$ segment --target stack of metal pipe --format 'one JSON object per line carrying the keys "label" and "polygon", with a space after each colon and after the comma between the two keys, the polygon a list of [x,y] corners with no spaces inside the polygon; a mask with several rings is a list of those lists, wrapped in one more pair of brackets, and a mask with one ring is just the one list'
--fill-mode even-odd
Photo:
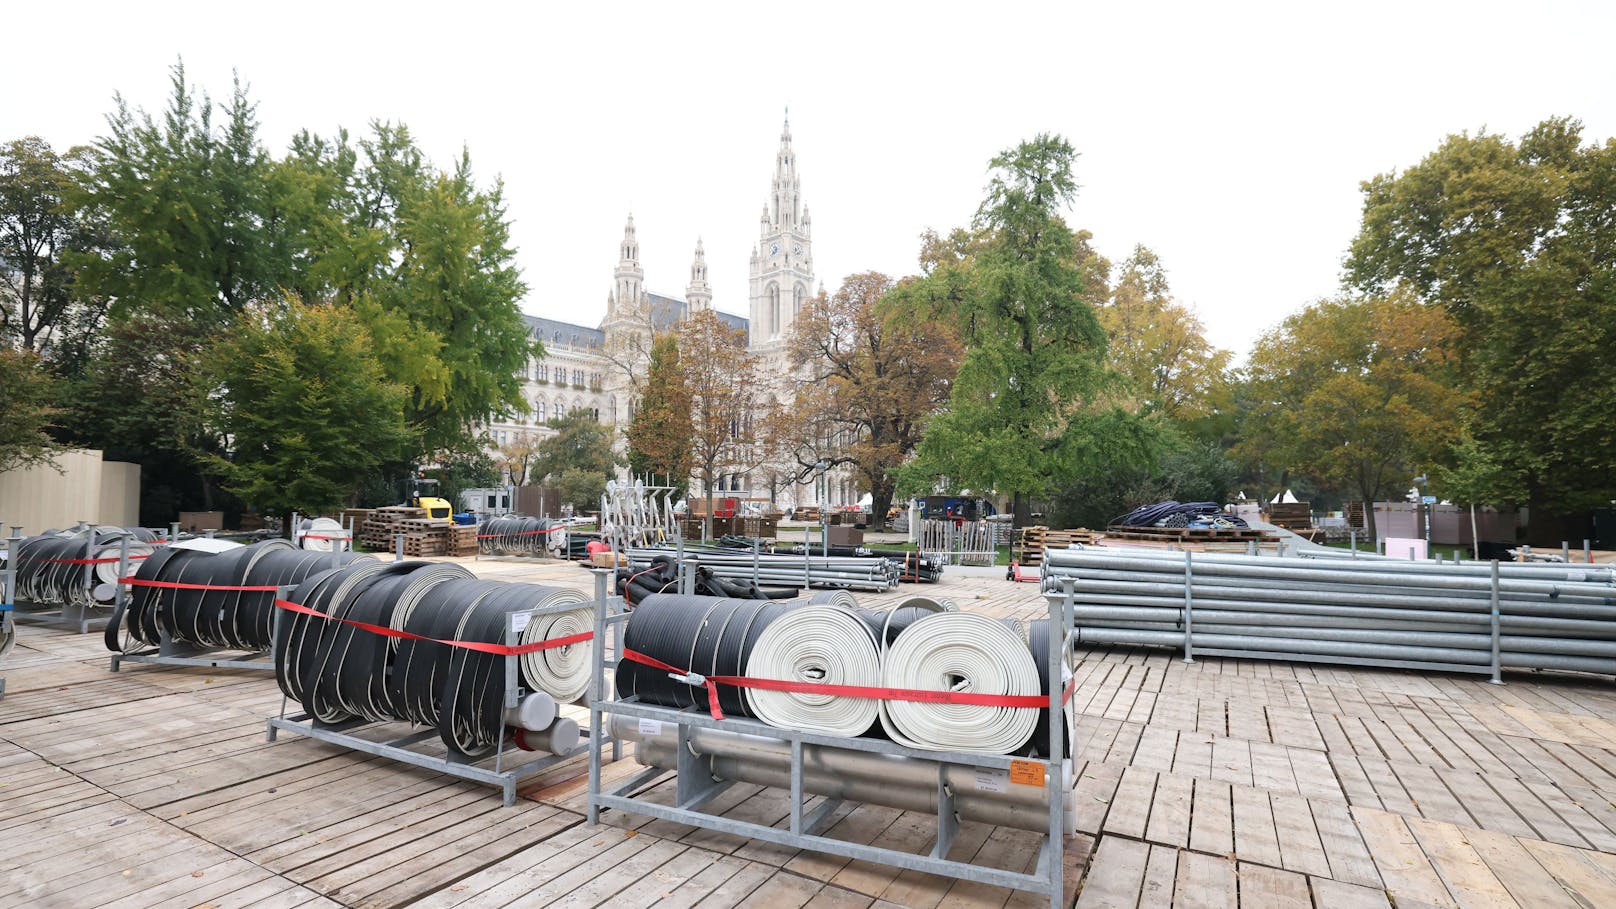
{"label": "stack of metal pipe", "polygon": [[682,551],[669,547],[629,549],[627,555],[632,569],[648,568],[655,557],[676,554],[696,561],[699,566],[710,570],[714,576],[729,579],[756,579],[761,586],[805,586],[819,588],[856,589],[883,592],[898,584],[902,573],[901,566],[885,558],[769,554],[705,547],[685,547]]}
{"label": "stack of metal pipe", "polygon": [[1047,597],[1063,596],[1070,585],[1079,644],[1166,645],[1196,654],[1498,673],[1505,668],[1554,669],[1616,675],[1616,571],[1595,566],[1428,562],[1380,559],[1326,560],[1091,548],[1046,552],[1044,590]]}

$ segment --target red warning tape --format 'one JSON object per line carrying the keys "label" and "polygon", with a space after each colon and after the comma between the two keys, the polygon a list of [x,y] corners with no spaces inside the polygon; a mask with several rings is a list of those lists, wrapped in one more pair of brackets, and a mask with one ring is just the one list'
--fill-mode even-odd
{"label": "red warning tape", "polygon": [[591,640],[594,636],[593,631],[584,632],[552,639],[513,646],[476,641],[447,640],[428,637],[373,624],[333,616],[291,601],[276,599],[274,605],[288,611],[334,621],[387,637],[436,643],[452,647],[503,656],[519,656]]}
{"label": "red warning tape", "polygon": [[[707,690],[711,715],[718,720],[724,719],[719,702],[717,685],[726,685],[792,693],[825,694],[870,699],[1020,708],[1048,708],[1049,698],[1039,695],[998,695],[982,693],[841,685],[734,676],[704,676],[704,684]],[[625,659],[682,676],[690,673],[639,652],[625,647],[622,654]],[[1075,677],[1067,683],[1062,695],[1062,703],[1069,701],[1075,689]]]}

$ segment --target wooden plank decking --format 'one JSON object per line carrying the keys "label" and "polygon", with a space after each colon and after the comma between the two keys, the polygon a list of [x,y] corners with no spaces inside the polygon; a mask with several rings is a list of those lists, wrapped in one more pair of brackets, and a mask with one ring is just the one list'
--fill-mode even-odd
{"label": "wooden plank decking", "polygon": [[[1,668],[9,687],[0,705],[0,907],[26,907],[567,906],[957,907],[1041,906],[1035,896],[774,846],[613,812],[596,828],[584,823],[583,761],[556,768],[527,785],[516,808],[503,808],[493,790],[291,736],[266,744],[263,719],[281,707],[269,675],[131,665],[112,675],[99,638],[25,626],[17,649]],[[1609,679],[1516,673],[1501,688],[1467,677],[1230,660],[1185,663],[1159,650],[1088,650],[1078,668],[1077,835],[1066,847],[1068,906],[1089,907],[1616,906],[1616,690]],[[1043,610],[1034,585],[955,576],[947,584],[912,586],[861,602],[885,603],[919,591],[995,616],[1032,618]],[[928,818],[874,806],[842,806],[833,835],[923,852],[932,837]],[[1031,834],[965,823],[951,855],[1024,869],[1033,857]],[[777,825],[786,819],[781,792],[736,784],[712,806],[735,816]],[[588,575],[572,567],[484,559],[467,563],[481,575],[590,587]],[[639,768],[628,758],[607,769],[619,778]]]}

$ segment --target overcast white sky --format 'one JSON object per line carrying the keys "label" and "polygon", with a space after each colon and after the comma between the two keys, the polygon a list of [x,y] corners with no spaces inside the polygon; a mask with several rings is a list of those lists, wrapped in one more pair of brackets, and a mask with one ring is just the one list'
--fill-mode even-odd
{"label": "overcast white sky", "polygon": [[783,111],[788,104],[805,199],[812,209],[817,275],[831,291],[851,272],[914,273],[920,231],[966,225],[980,200],[991,156],[1044,130],[1064,134],[1078,150],[1079,195],[1069,217],[1115,262],[1141,242],[1162,256],[1175,294],[1198,309],[1213,342],[1244,357],[1256,335],[1309,301],[1337,290],[1341,259],[1358,225],[1361,179],[1415,163],[1450,133],[1483,128],[1516,136],[1551,114],[1581,117],[1592,140],[1616,136],[1616,4],[1608,2],[1060,3],[837,3],[365,4],[325,3],[34,3],[7,9],[0,141],[36,133],[62,149],[101,136],[114,91],[152,112],[165,104],[169,64],[183,55],[191,81],[223,99],[234,68],[251,85],[268,146],[279,154],[295,129],[363,131],[372,118],[406,121],[434,161],[446,166],[464,143],[483,179],[503,175],[531,313],[593,325],[602,317],[625,214],[634,212],[650,289],[682,296],[697,235],[704,238],[717,308],[746,314],[748,256],[769,184]]}

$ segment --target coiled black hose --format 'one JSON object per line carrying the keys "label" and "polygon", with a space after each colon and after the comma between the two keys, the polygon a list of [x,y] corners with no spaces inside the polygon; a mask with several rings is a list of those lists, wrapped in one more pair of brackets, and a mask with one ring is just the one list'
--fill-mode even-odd
{"label": "coiled black hose", "polygon": [[[1002,673],[1018,681],[1021,691],[979,691],[1032,697],[1034,676],[1047,699],[1052,681],[1047,677],[1048,621],[1035,626],[1032,646],[1020,639],[1020,626],[995,623],[980,616],[955,612],[948,603],[918,596],[890,609],[861,609],[846,601],[810,602],[823,596],[785,601],[749,601],[715,597],[654,594],[645,598],[631,615],[624,632],[625,659],[616,667],[616,695],[666,707],[706,711],[709,707],[709,688],[680,681],[663,667],[641,662],[627,651],[696,675],[768,678],[811,683],[850,675],[873,660],[884,636],[888,648],[924,620],[938,643],[918,647],[947,661],[967,650],[989,665],[1014,668]],[[1048,753],[1048,708],[1038,708],[1038,727],[1031,729],[1033,704],[1009,708],[915,706],[900,700],[880,701],[883,723],[870,725],[877,709],[869,699],[804,690],[795,705],[776,693],[764,696],[777,702],[772,709],[797,718],[791,728],[811,728],[832,734],[897,737],[883,717],[896,704],[902,704],[910,731],[939,733],[938,727],[956,715],[975,722],[967,741],[979,741],[992,753],[1026,753],[1029,737],[1042,730],[1030,747],[1041,755]],[[771,721],[756,707],[761,689],[719,682],[714,688],[722,714]],[[855,685],[947,690],[947,685],[893,683],[888,676],[902,680],[926,676],[931,657],[918,661],[914,672],[889,673],[886,649],[882,647],[880,681],[851,682]],[[868,629],[868,644],[851,645],[866,632],[846,633],[846,620],[830,614],[836,611]],[[838,627],[837,644],[826,644],[812,628],[828,628],[827,622]],[[982,631],[998,632],[991,646],[976,649],[972,643]],[[964,626],[958,633],[943,634],[955,618]],[[843,698],[866,705],[834,704]],[[867,647],[868,660],[852,652]],[[1068,735],[1064,752],[1071,754]]]}
{"label": "coiled black hose", "polygon": [[[114,652],[126,652],[137,644],[156,646],[165,632],[172,641],[202,646],[257,651],[270,647],[276,612],[274,591],[230,589],[244,587],[271,587],[296,585],[319,570],[373,558],[352,553],[325,553],[299,550],[286,540],[270,540],[223,552],[210,552],[171,546],[158,548],[140,564],[122,612],[115,613],[105,632],[105,645]],[[189,584],[219,588],[213,590],[151,586],[144,582]]]}
{"label": "coiled black hose", "polygon": [[562,543],[565,532],[561,524],[555,520],[518,515],[506,515],[492,518],[478,525],[479,546],[482,552],[491,554],[500,553],[508,554],[543,555],[550,549],[559,547]]}
{"label": "coiled black hose", "polygon": [[[674,555],[658,554],[652,558],[650,567],[619,569],[616,575],[616,594],[625,598],[625,603],[630,609],[649,596],[674,591],[678,586],[678,566]],[[760,599],[783,600],[796,596],[797,588],[762,588],[750,580],[718,577],[709,567],[696,566],[692,589],[696,595],[735,599]]]}
{"label": "coiled black hose", "polygon": [[[759,635],[775,620],[794,609],[803,608],[804,603],[767,600],[739,600],[707,596],[657,594],[645,598],[637,606],[624,634],[624,647],[672,665],[704,675],[744,675],[745,659]],[[620,697],[635,696],[648,703],[674,707],[707,707],[706,689],[674,680],[666,672],[625,659],[618,667],[615,684]],[[726,715],[753,716],[738,687],[718,686],[720,704]]]}
{"label": "coiled black hose", "polygon": [[[440,643],[447,641],[505,645],[512,615],[578,603],[579,609],[546,612],[529,621],[518,637],[522,644],[550,640],[588,629],[591,614],[583,594],[572,590],[476,579],[459,566],[424,562],[354,564],[313,575],[291,593],[289,600],[331,618],[298,614],[281,624],[276,656],[277,681],[285,695],[301,704],[308,715],[325,724],[349,720],[400,721],[435,727],[449,751],[472,760],[496,751],[502,737],[506,656]],[[579,698],[594,650],[591,643],[578,643],[525,655],[518,662],[520,683],[529,691],[543,691],[562,702]],[[433,640],[388,637],[335,619],[389,628]]]}
{"label": "coiled black hose", "polygon": [[1223,526],[1243,528],[1248,526],[1244,520],[1238,516],[1224,513],[1218,503],[1208,502],[1182,503],[1171,500],[1143,506],[1111,519],[1108,526],[1147,527],[1157,526],[1184,527],[1196,522],[1211,520]]}

